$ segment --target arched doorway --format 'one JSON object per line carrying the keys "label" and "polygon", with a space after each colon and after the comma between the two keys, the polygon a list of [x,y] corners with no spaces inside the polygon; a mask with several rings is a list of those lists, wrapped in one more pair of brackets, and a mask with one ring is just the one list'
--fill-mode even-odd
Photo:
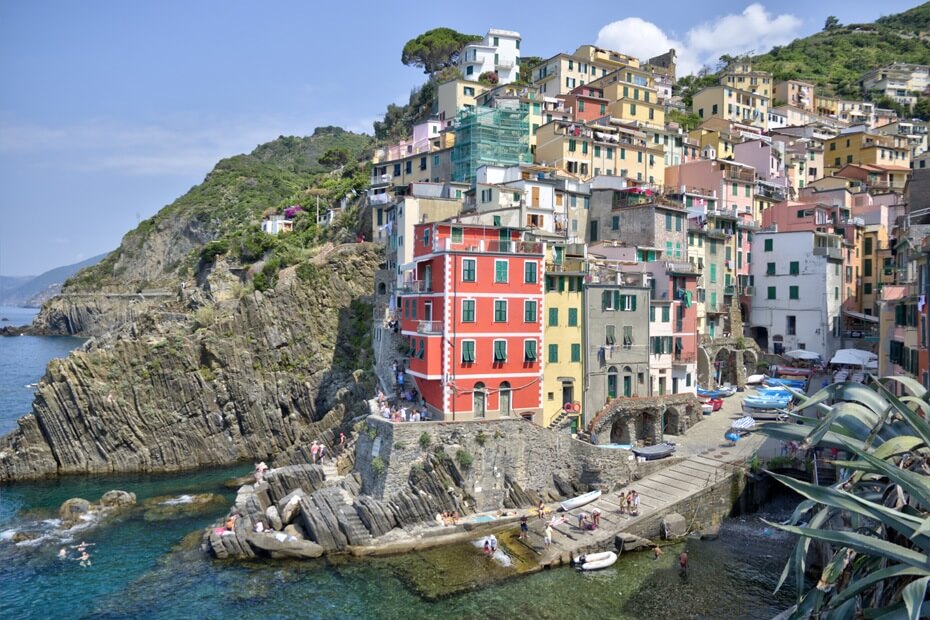
{"label": "arched doorway", "polygon": [[623,369],[623,395],[628,398],[633,396],[633,372],[632,367],[626,366]]}
{"label": "arched doorway", "polygon": [[713,373],[715,381],[715,385],[723,385],[729,383],[736,384],[736,351],[726,347],[720,348],[715,356],[713,364]]}
{"label": "arched doorway", "polygon": [[486,413],[486,401],[485,384],[481,382],[475,383],[473,394],[473,418],[484,418]]}
{"label": "arched doorway", "polygon": [[632,444],[630,433],[629,422],[628,418],[624,417],[618,417],[611,426],[610,435],[610,442],[616,444],[623,444],[627,445]]}
{"label": "arched doorway", "polygon": [[669,434],[676,435],[680,434],[681,426],[681,415],[676,408],[669,406],[666,409],[663,415],[663,423],[662,428],[663,434]]}
{"label": "arched doorway", "polygon": [[618,396],[618,375],[617,368],[613,366],[608,368],[607,375],[607,394],[608,400],[612,400]]}
{"label": "arched doorway", "polygon": [[511,385],[505,381],[500,384],[499,393],[499,416],[510,416],[512,404],[511,403]]}

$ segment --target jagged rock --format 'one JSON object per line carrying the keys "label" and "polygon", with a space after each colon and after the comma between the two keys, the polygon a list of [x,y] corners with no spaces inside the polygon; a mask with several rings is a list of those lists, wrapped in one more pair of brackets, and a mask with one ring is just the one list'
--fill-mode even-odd
{"label": "jagged rock", "polygon": [[317,558],[323,555],[324,551],[323,547],[318,544],[281,533],[277,536],[287,537],[281,541],[273,533],[251,533],[246,540],[251,546],[266,552],[273,558],[280,559],[293,558],[302,559]]}
{"label": "jagged rock", "polygon": [[211,493],[175,496],[160,496],[148,499],[143,504],[144,508],[143,519],[147,521],[163,521],[181,518],[186,518],[215,513],[217,509],[226,505],[227,501],[223,496]]}
{"label": "jagged rock", "polygon": [[662,518],[661,524],[662,537],[667,540],[681,538],[685,536],[688,531],[687,522],[684,516],[677,513],[671,513]]}
{"label": "jagged rock", "polygon": [[282,530],[284,533],[299,539],[305,539],[306,537],[305,532],[296,524],[292,524],[285,526]]}
{"label": "jagged rock", "polygon": [[650,540],[627,533],[621,533],[616,536],[615,541],[616,548],[624,552],[634,551],[654,547]]}
{"label": "jagged rock", "polygon": [[355,501],[355,508],[361,521],[373,537],[378,537],[393,529],[399,525],[396,515],[391,509],[389,504],[377,500],[368,496],[358,496]]}
{"label": "jagged rock", "polygon": [[284,524],[289,524],[293,522],[300,510],[300,502],[308,494],[301,489],[297,489],[284,497],[278,503],[277,508],[281,519]]}
{"label": "jagged rock", "polygon": [[325,550],[337,550],[344,549],[349,543],[339,525],[338,510],[345,502],[340,490],[335,488],[325,488],[301,499],[298,519],[310,540],[319,543]]}
{"label": "jagged rock", "polygon": [[297,489],[309,494],[325,486],[325,476],[321,466],[309,464],[281,467],[270,470],[265,476],[263,481],[267,483],[271,500],[276,503]]}
{"label": "jagged rock", "polygon": [[99,503],[104,507],[121,509],[132,506],[136,504],[136,497],[135,493],[128,492],[120,490],[112,490],[105,493],[101,498]]}
{"label": "jagged rock", "polygon": [[[319,278],[311,283],[292,275],[280,278],[276,290],[267,294],[252,293],[213,306],[213,319],[202,325],[185,303],[191,288],[180,291],[177,280],[158,290],[139,295],[135,283],[130,291],[90,292],[59,297],[48,305],[37,321],[68,333],[97,336],[65,358],[52,361],[37,389],[31,413],[20,419],[17,429],[0,440],[0,482],[82,473],[163,472],[229,464],[286,453],[293,447],[319,437],[329,437],[346,421],[367,411],[365,400],[373,391],[371,373],[355,373],[355,369],[371,367],[357,335],[360,323],[371,320],[371,310],[357,300],[370,294],[382,251],[372,244],[349,244],[330,248],[315,264]],[[164,256],[171,233],[156,228],[145,243],[156,243]],[[131,261],[127,248],[120,248],[120,261]],[[145,272],[127,269],[127,278]],[[189,242],[177,246],[190,250]]]}
{"label": "jagged rock", "polygon": [[283,527],[282,520],[280,516],[276,507],[272,505],[266,508],[265,515],[268,520],[269,524],[272,529],[280,531]]}
{"label": "jagged rock", "polygon": [[92,508],[92,504],[88,500],[81,498],[71,498],[62,503],[59,509],[59,515],[62,520],[67,523],[72,523],[79,520],[81,516],[89,512]]}
{"label": "jagged rock", "polygon": [[37,538],[38,534],[32,532],[18,531],[13,534],[10,539],[14,544],[28,541],[33,540]]}

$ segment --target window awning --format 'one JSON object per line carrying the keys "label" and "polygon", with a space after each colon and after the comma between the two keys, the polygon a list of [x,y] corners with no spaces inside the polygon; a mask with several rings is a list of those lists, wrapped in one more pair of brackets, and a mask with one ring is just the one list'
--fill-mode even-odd
{"label": "window awning", "polygon": [[844,315],[854,319],[872,323],[879,323],[879,317],[856,312],[847,310],[843,310],[842,313]]}

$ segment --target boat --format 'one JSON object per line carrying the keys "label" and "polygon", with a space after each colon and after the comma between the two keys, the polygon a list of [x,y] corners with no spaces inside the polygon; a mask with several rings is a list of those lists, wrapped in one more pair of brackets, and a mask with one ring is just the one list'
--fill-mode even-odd
{"label": "boat", "polygon": [[731,396],[736,393],[737,389],[736,387],[728,384],[720,387],[717,391],[720,393],[720,397],[725,398]]}
{"label": "boat", "polygon": [[709,398],[718,398],[722,396],[722,392],[719,390],[706,390],[702,388],[698,387],[696,391],[698,397]]}
{"label": "boat", "polygon": [[789,416],[782,410],[778,409],[772,410],[761,410],[745,411],[743,412],[744,416],[753,418],[756,421],[783,421],[787,420]]}
{"label": "boat", "polygon": [[732,429],[740,433],[747,432],[753,430],[756,424],[755,419],[751,416],[745,416],[737,420],[736,420],[731,423],[731,429]]}
{"label": "boat", "polygon": [[762,374],[756,374],[747,376],[745,381],[747,385],[757,385],[762,383],[767,377],[766,375]]}
{"label": "boat", "polygon": [[800,390],[806,390],[807,384],[807,380],[799,380],[780,378],[770,378],[764,381],[767,387],[774,387],[785,386]]}
{"label": "boat", "polygon": [[714,407],[711,403],[706,403],[701,405],[702,413],[705,415],[709,415],[714,411]]}
{"label": "boat", "polygon": [[756,409],[783,409],[789,404],[790,398],[786,399],[767,397],[748,397],[743,400],[743,408]]}
{"label": "boat", "polygon": [[580,570],[587,571],[596,570],[606,568],[614,564],[617,560],[617,554],[612,551],[599,553],[587,554],[579,557],[576,561],[581,563],[578,567]]}
{"label": "boat", "polygon": [[655,460],[667,457],[669,456],[677,449],[674,443],[668,442],[663,442],[653,446],[649,446],[640,448],[634,448],[633,451],[636,456],[644,458],[646,460]]}
{"label": "boat", "polygon": [[602,492],[599,490],[595,490],[567,500],[560,503],[560,505],[565,512],[569,511],[595,501],[601,496]]}

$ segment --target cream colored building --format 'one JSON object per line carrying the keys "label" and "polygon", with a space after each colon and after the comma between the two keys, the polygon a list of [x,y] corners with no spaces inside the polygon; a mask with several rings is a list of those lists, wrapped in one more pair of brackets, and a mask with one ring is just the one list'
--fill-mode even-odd
{"label": "cream colored building", "polygon": [[746,91],[760,96],[770,100],[773,94],[773,81],[770,73],[762,71],[753,70],[751,63],[746,59],[730,63],[722,73],[719,81],[720,85],[734,89]]}
{"label": "cream colored building", "polygon": [[815,96],[816,88],[814,83],[797,80],[777,81],[774,86],[774,94],[773,99],[782,104],[807,112],[813,113],[816,109],[815,104]]}
{"label": "cream colored building", "polygon": [[452,80],[438,85],[434,108],[434,116],[439,119],[443,128],[451,127],[456,116],[464,108],[475,108],[478,96],[486,92],[488,88],[475,81],[459,80]]}
{"label": "cream colored building", "polygon": [[764,130],[768,129],[768,117],[769,97],[761,94],[726,86],[713,86],[704,89],[695,94],[692,101],[692,112],[704,119],[715,117],[741,123],[751,124]]}
{"label": "cream colored building", "polygon": [[616,175],[643,182],[662,185],[664,181],[664,151],[661,147],[657,148],[649,143],[647,134],[640,130],[613,121],[608,125],[588,124],[566,121],[554,121],[540,127],[537,133],[536,162],[545,165],[561,169],[582,180],[586,180],[601,175]]}
{"label": "cream colored building", "polygon": [[567,93],[575,88],[592,82],[623,66],[639,67],[639,61],[633,57],[588,45],[583,45],[576,50],[574,54],[558,54],[544,61],[533,70],[532,80],[543,95],[551,97]]}

